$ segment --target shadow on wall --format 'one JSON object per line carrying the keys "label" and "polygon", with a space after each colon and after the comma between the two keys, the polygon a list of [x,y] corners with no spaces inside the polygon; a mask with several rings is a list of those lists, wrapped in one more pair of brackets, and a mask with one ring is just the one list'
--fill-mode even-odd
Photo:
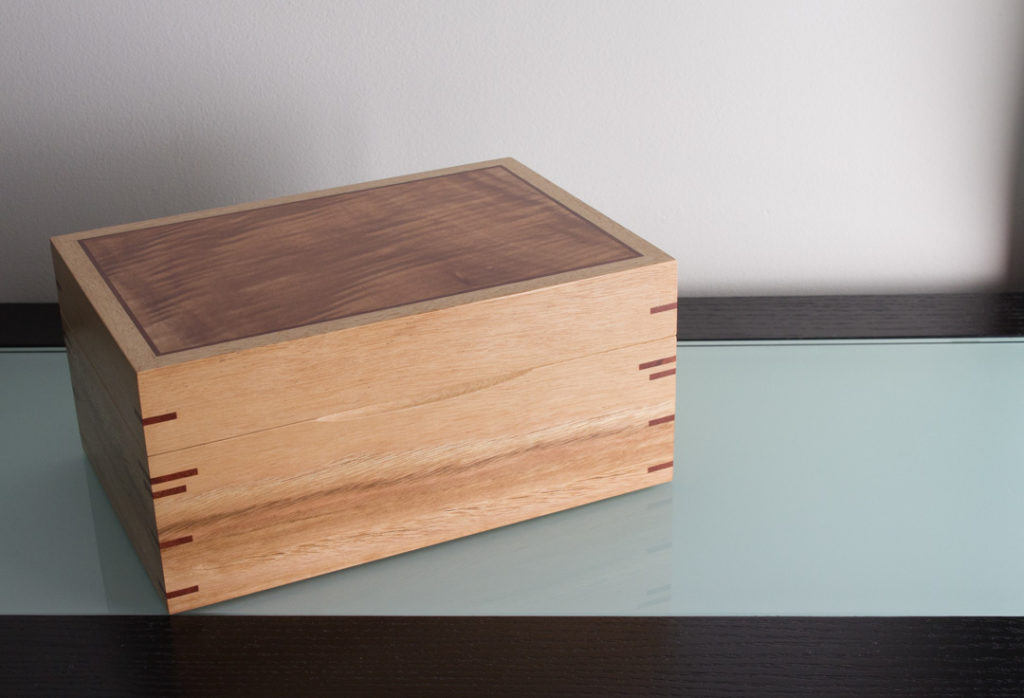
{"label": "shadow on wall", "polygon": [[[56,301],[48,239],[55,235],[261,199],[357,181],[361,175],[363,159],[355,129],[346,128],[345,147],[324,157],[309,157],[323,148],[295,117],[282,111],[278,114],[205,114],[191,123],[172,123],[166,114],[112,114],[76,121],[74,115],[24,113],[0,141],[3,164],[0,172],[0,302],[43,302]],[[325,170],[331,181],[323,184]]]}
{"label": "shadow on wall", "polygon": [[1013,212],[1011,221],[1008,265],[1006,277],[1006,291],[1024,292],[1024,152],[1018,159],[1014,180],[1014,187]]}
{"label": "shadow on wall", "polygon": [[1005,282],[1005,289],[1011,291],[1024,291],[1024,71],[1022,71],[1022,77],[1018,92],[1015,120],[1017,131],[1015,135],[1015,145],[1016,149],[1011,188],[1012,193],[1007,268]]}

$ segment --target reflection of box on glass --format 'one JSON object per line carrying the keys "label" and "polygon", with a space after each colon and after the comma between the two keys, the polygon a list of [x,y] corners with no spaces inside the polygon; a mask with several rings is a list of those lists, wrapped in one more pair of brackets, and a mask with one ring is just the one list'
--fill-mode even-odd
{"label": "reflection of box on glass", "polygon": [[53,252],[83,447],[152,579],[178,612],[671,480],[673,439],[676,277],[674,260],[512,160],[501,160],[333,190],[53,238]]}

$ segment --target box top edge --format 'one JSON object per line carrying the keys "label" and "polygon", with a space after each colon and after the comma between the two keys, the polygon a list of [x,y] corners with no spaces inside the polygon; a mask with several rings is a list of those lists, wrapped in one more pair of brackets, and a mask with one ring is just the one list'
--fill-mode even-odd
{"label": "box top edge", "polygon": [[[329,189],[249,203],[51,237],[51,246],[76,275],[88,268],[88,291],[101,284],[104,292],[89,292],[90,299],[102,317],[121,320],[129,317],[133,326],[126,341],[135,349],[133,363],[140,372],[172,363],[230,353],[255,346],[266,346],[295,338],[398,317],[410,316],[442,308],[475,302],[496,296],[511,295],[580,278],[613,272],[618,269],[674,261],[670,256],[600,213],[513,158],[506,157]],[[146,331],[145,323],[133,313],[131,304],[121,295],[89,251],[86,240],[136,231],[143,232],[150,228],[294,202],[310,201],[339,194],[353,193],[500,166],[616,242],[631,253],[623,258],[567,268],[433,297],[422,297],[336,317],[278,326],[260,331],[236,333],[209,341],[159,346]],[[116,322],[117,335],[123,333],[125,322]]]}
{"label": "box top edge", "polygon": [[523,166],[512,157],[501,158],[430,170],[404,175],[383,178],[306,192],[290,194],[186,212],[153,218],[59,234],[50,237],[51,242],[58,241],[67,244],[80,240],[192,221],[245,211],[267,208],[282,204],[315,199],[376,188],[467,171],[509,164]]}
{"label": "box top edge", "polygon": [[466,305],[519,295],[597,277],[635,270],[644,267],[676,262],[673,258],[657,259],[647,256],[639,256],[617,262],[573,270],[554,275],[437,298],[340,318],[288,328],[170,352],[154,352],[151,361],[147,362],[142,372],[253,350],[258,350],[314,336],[344,331],[382,322],[405,319],[451,309]]}

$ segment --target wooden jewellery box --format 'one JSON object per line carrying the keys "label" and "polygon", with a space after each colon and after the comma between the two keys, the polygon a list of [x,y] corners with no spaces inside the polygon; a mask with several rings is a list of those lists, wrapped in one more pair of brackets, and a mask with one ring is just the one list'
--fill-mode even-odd
{"label": "wooden jewellery box", "polygon": [[673,455],[676,261],[510,158],[336,189],[55,237],[52,249],[83,448],[154,584],[175,613],[670,481]]}

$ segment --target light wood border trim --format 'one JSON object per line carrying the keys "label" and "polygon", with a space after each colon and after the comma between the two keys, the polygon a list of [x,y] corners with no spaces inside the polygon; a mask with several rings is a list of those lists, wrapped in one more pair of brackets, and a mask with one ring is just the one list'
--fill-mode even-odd
{"label": "light wood border trim", "polygon": [[[336,331],[504,296],[512,295],[672,260],[668,255],[531,170],[512,158],[503,158],[312,192],[74,233],[53,238],[54,251],[81,280],[83,289],[101,319],[112,329],[119,346],[137,372]],[[622,243],[640,253],[638,257],[561,273],[337,319],[157,356],[80,245],[80,240],[282,204],[371,189],[490,167],[502,167]]]}

